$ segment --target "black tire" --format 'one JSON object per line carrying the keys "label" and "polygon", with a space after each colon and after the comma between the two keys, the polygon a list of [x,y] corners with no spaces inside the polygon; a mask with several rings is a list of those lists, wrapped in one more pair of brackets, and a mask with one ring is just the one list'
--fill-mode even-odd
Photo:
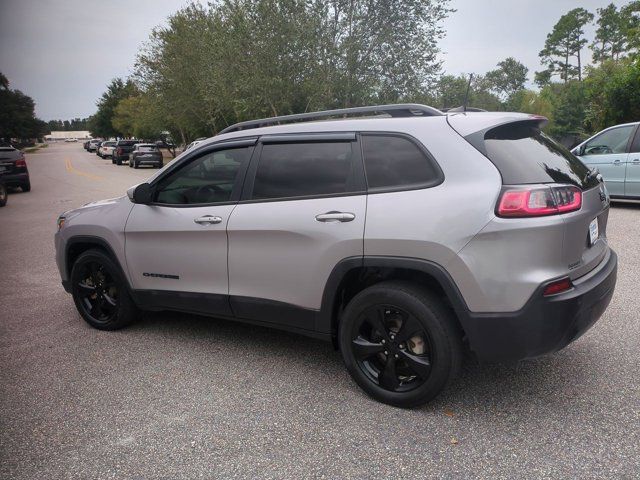
{"label": "black tire", "polygon": [[4,207],[7,203],[8,197],[8,193],[7,189],[4,184],[0,183],[0,207]]}
{"label": "black tire", "polygon": [[30,192],[31,190],[31,185],[29,180],[26,180],[28,181],[20,185],[21,188],[23,192]]}
{"label": "black tire", "polygon": [[116,164],[116,159],[112,157],[112,164]]}
{"label": "black tire", "polygon": [[[138,169],[139,167],[139,166],[138,162],[134,161],[133,163],[133,167],[134,169]],[[131,164],[131,161],[130,162]]]}
{"label": "black tire", "polygon": [[338,336],[339,344],[346,367],[354,380],[365,392],[378,401],[402,408],[414,407],[426,403],[436,397],[459,372],[463,356],[462,351],[461,337],[452,314],[435,295],[408,282],[400,281],[387,281],[372,286],[359,293],[350,301],[341,318]]}
{"label": "black tire", "polygon": [[85,321],[93,327],[102,330],[114,330],[122,328],[133,322],[138,314],[138,310],[130,296],[126,282],[119,268],[110,257],[102,251],[92,249],[81,254],[74,263],[71,273],[71,286],[73,298],[78,311]]}
{"label": "black tire", "polygon": [[116,160],[116,165],[120,166],[122,165],[122,161],[119,159]]}

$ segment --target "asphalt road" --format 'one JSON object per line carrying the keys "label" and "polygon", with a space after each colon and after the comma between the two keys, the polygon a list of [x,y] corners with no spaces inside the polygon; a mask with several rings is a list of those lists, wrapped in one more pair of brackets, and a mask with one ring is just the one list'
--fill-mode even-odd
{"label": "asphalt road", "polygon": [[352,382],[331,345],[295,335],[237,323],[179,314],[146,314],[136,325],[118,332],[100,332],[86,325],[61,286],[54,259],[53,236],[57,214],[92,200],[120,195],[156,171],[118,167],[85,152],[79,144],[64,144],[27,156],[33,191],[12,194],[0,214],[0,478],[275,478],[639,478],[640,469],[640,300],[638,279],[640,270],[640,206],[613,206],[608,227],[610,242],[619,254],[619,281],[611,306],[594,328],[565,350],[550,356],[513,365],[481,365],[468,361],[460,379],[433,403],[415,410],[400,410],[372,401]]}

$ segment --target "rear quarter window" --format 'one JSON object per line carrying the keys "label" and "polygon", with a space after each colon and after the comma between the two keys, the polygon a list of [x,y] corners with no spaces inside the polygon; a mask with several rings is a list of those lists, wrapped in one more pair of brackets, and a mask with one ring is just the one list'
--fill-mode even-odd
{"label": "rear quarter window", "polygon": [[558,183],[575,185],[584,189],[588,189],[598,185],[598,180],[593,176],[589,175],[590,169],[585,165],[567,149],[542,132],[537,122],[525,121],[511,123],[490,129],[484,135],[483,148],[486,155],[499,170],[506,185],[542,183]]}
{"label": "rear quarter window", "polygon": [[416,143],[407,138],[396,135],[382,134],[363,134],[362,139],[362,145],[367,182],[369,190],[384,189],[404,189],[421,188],[436,185],[442,181],[442,173],[439,168]]}

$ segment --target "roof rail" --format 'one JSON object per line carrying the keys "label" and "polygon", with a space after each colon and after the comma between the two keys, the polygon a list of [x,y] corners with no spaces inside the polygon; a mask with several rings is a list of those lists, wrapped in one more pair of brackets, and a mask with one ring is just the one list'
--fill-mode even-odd
{"label": "roof rail", "polygon": [[371,114],[385,114],[392,117],[437,116],[443,115],[442,112],[432,107],[418,104],[393,104],[389,105],[383,105],[340,109],[314,112],[281,116],[241,122],[234,124],[222,130],[219,134],[227,133],[249,129],[300,121],[306,121],[341,116]]}
{"label": "roof rail", "polygon": [[473,107],[468,107],[461,106],[457,107],[449,108],[444,108],[440,110],[444,113],[448,113],[477,112],[487,112],[487,110],[479,108]]}

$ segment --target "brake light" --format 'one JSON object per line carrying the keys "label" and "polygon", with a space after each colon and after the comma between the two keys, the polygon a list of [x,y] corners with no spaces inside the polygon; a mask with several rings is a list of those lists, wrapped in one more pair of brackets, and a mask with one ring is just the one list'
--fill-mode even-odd
{"label": "brake light", "polygon": [[504,217],[530,217],[552,215],[580,210],[582,201],[582,192],[578,187],[565,185],[555,185],[551,186],[545,186],[508,188],[502,193],[497,210],[498,215]]}
{"label": "brake light", "polygon": [[15,166],[18,167],[27,167],[26,161],[24,157],[22,157],[15,162]]}
{"label": "brake light", "polygon": [[570,290],[573,286],[569,278],[564,278],[559,280],[558,280],[551,283],[546,286],[543,292],[543,296],[549,296],[554,295]]}
{"label": "brake light", "polygon": [[117,155],[121,155],[122,153],[122,149],[121,147],[117,147],[116,150]]}

